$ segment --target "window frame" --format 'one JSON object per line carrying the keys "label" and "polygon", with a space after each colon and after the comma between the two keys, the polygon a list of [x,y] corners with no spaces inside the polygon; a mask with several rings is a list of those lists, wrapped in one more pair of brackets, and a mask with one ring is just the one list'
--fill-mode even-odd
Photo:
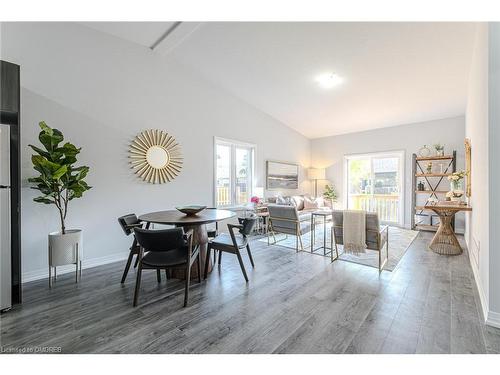
{"label": "window frame", "polygon": [[[246,204],[240,204],[236,203],[236,150],[237,148],[250,150],[250,161],[249,188],[249,197],[253,195],[255,176],[255,163],[256,145],[251,143],[230,139],[215,136],[213,146],[213,206],[217,208],[236,208],[245,206]],[[217,205],[217,145],[224,145],[230,147],[230,194],[231,200],[228,205]]]}

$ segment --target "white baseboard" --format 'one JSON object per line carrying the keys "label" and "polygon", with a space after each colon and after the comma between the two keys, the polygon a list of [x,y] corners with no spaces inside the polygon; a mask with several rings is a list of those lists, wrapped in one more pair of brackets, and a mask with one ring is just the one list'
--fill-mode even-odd
{"label": "white baseboard", "polygon": [[492,326],[498,328],[500,328],[500,313],[491,311],[489,311],[487,316],[486,323],[487,325]]}
{"label": "white baseboard", "polygon": [[[489,311],[488,300],[486,295],[482,286],[481,280],[480,280],[478,267],[474,260],[472,256],[470,256],[470,250],[469,253],[469,259],[470,263],[473,273],[474,278],[480,299],[481,309],[482,315],[485,320],[485,324],[494,325],[487,322],[490,320],[490,316],[492,312]],[[493,314],[500,315],[500,314],[494,313]],[[495,318],[492,319],[495,321]],[[498,321],[500,322],[500,318]]]}
{"label": "white baseboard", "polygon": [[[123,253],[117,253],[102,257],[97,258],[85,259],[82,262],[82,269],[86,269],[95,267],[115,262],[122,261],[126,260],[128,256],[128,252]],[[22,284],[32,281],[48,278],[48,266],[47,268],[26,272],[22,274]],[[67,265],[63,266],[57,267],[57,275],[73,272],[75,272],[75,265]]]}

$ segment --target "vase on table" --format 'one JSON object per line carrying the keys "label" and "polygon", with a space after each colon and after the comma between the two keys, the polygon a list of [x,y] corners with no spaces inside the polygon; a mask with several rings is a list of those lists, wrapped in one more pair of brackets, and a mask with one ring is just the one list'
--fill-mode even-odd
{"label": "vase on table", "polygon": [[452,192],[451,201],[460,202],[464,193],[463,188],[463,180],[461,179],[459,180],[451,180],[450,183],[450,191]]}

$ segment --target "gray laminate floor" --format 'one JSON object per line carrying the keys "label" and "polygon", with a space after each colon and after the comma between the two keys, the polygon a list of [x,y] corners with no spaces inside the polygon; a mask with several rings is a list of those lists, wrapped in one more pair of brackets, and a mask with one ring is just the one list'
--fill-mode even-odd
{"label": "gray laminate floor", "polygon": [[14,347],[60,347],[64,353],[500,353],[500,330],[484,326],[478,307],[478,298],[467,254],[454,257],[439,256],[427,250],[431,233],[420,233],[394,272],[383,272],[380,276],[376,269],[342,261],[331,264],[326,258],[254,241],[252,245],[256,268],[252,270],[245,256],[250,282],[245,284],[235,256],[224,255],[222,267],[215,269],[206,282],[192,285],[189,307],[182,308],[183,291],[181,282],[170,280],[157,284],[155,271],[144,272],[140,307],[132,308],[134,272],[130,273],[125,286],[119,283],[124,264],[117,263],[85,270],[81,284],[74,284],[72,275],[62,275],[53,289],[49,290],[45,281],[34,282],[24,285],[24,304],[0,316],[2,350]]}

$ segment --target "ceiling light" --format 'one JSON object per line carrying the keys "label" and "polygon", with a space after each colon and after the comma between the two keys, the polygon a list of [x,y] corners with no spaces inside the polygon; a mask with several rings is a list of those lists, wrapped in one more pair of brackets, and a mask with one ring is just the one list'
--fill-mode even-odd
{"label": "ceiling light", "polygon": [[322,88],[329,89],[334,87],[338,85],[342,82],[342,78],[341,78],[337,75],[333,73],[323,73],[325,74],[318,75],[315,79],[315,80]]}

